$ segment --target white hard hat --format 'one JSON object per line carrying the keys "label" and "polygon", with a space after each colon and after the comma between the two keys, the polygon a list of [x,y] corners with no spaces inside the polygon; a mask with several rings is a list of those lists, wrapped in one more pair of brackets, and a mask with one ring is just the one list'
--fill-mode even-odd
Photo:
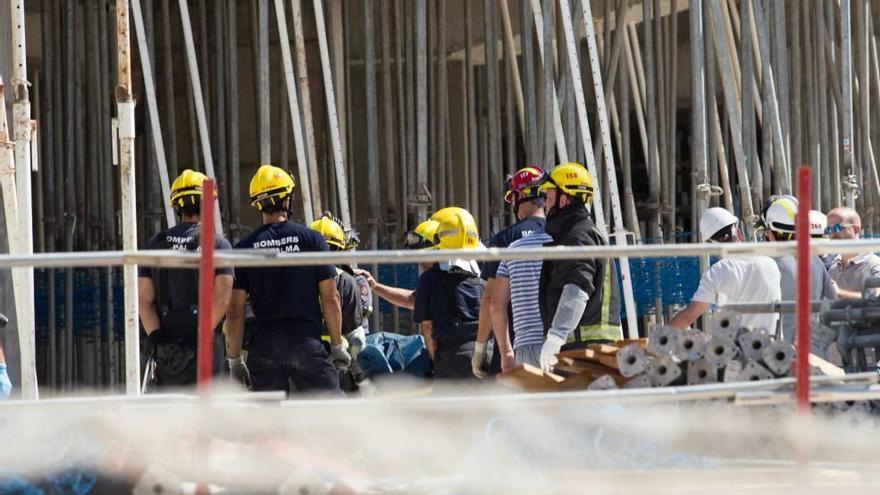
{"label": "white hard hat", "polygon": [[708,242],[716,233],[729,226],[738,223],[738,218],[724,208],[714,207],[706,210],[702,215],[700,221],[700,231],[702,242]]}
{"label": "white hard hat", "polygon": [[796,231],[795,218],[798,207],[798,203],[796,199],[791,197],[781,197],[772,202],[766,212],[764,219],[767,226],[771,231],[789,234],[794,234]]}
{"label": "white hard hat", "polygon": [[809,210],[810,236],[813,237],[824,237],[826,233],[827,223],[827,216],[821,212],[816,210]]}

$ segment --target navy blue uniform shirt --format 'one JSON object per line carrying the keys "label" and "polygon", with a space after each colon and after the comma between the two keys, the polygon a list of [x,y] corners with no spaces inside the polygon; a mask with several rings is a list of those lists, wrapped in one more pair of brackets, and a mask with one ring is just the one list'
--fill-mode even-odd
{"label": "navy blue uniform shirt", "polygon": [[453,332],[462,325],[476,324],[479,318],[479,312],[483,289],[483,283],[479,277],[469,274],[442,271],[437,263],[420,275],[417,287],[413,316],[414,322],[433,321],[433,339],[439,340]]}
{"label": "navy blue uniform shirt", "polygon": [[[147,266],[138,266],[138,277],[153,278],[156,294],[156,298],[158,309],[172,311],[188,310],[197,305],[198,301],[198,270],[190,269],[160,269]],[[154,250],[174,250],[188,252],[196,252],[200,250],[200,223],[180,223],[150,238],[145,249]],[[215,233],[214,238],[214,249],[230,249],[232,244],[220,235]],[[215,275],[226,274],[233,275],[233,267],[223,267],[215,269]],[[164,308],[160,306],[169,306]]]}
{"label": "navy blue uniform shirt", "polygon": [[[336,268],[332,265],[289,266],[250,268],[240,268],[236,270],[235,289],[245,290],[249,295],[257,329],[263,328],[295,331],[303,336],[321,337],[323,325],[318,286],[319,282],[336,277]],[[286,221],[263,225],[235,245],[236,249],[273,249],[286,253],[314,251],[329,251],[326,241],[320,234],[300,224]]]}
{"label": "navy blue uniform shirt", "polygon": [[[529,217],[513,224],[500,231],[493,236],[489,242],[487,247],[507,248],[515,241],[536,231],[545,231],[546,219],[539,217]],[[483,264],[481,271],[482,278],[486,280],[496,277],[499,264],[497,261],[491,261]]]}

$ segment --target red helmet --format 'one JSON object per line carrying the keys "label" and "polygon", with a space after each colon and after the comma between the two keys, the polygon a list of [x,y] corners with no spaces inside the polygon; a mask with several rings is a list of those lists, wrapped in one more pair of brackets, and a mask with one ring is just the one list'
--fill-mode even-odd
{"label": "red helmet", "polygon": [[519,170],[511,176],[509,176],[506,182],[506,190],[504,198],[505,202],[513,204],[517,199],[516,192],[521,192],[526,196],[526,200],[542,197],[545,193],[539,192],[539,186],[545,181],[547,174],[543,169],[537,166],[529,165]]}

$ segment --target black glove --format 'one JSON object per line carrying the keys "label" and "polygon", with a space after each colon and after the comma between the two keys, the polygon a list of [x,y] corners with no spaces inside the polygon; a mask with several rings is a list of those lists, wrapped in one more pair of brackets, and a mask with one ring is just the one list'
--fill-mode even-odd
{"label": "black glove", "polygon": [[160,346],[169,342],[169,339],[165,331],[160,327],[148,334],[148,340],[153,350],[157,350]]}

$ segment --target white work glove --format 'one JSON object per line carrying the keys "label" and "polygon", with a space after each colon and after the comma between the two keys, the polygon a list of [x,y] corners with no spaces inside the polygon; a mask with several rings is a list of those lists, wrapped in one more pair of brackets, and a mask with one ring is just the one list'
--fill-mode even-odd
{"label": "white work glove", "polygon": [[339,368],[344,369],[349,367],[351,363],[352,359],[350,354],[346,349],[346,345],[344,342],[337,345],[331,345],[331,358],[334,364]]}
{"label": "white work glove", "polygon": [[551,372],[558,361],[557,355],[564,343],[563,339],[553,334],[548,334],[547,338],[542,347],[539,360],[542,370],[546,372]]}
{"label": "white work glove", "polygon": [[230,371],[230,382],[234,384],[238,383],[244,386],[245,388],[250,389],[252,385],[250,374],[248,369],[242,356],[227,359]]}
{"label": "white work glove", "polygon": [[350,348],[363,348],[365,344],[366,338],[366,332],[363,326],[360,326],[345,335],[345,337],[349,344]]}
{"label": "white work glove", "polygon": [[471,361],[473,375],[477,378],[482,380],[488,377],[488,363],[487,342],[474,342],[474,350]]}

